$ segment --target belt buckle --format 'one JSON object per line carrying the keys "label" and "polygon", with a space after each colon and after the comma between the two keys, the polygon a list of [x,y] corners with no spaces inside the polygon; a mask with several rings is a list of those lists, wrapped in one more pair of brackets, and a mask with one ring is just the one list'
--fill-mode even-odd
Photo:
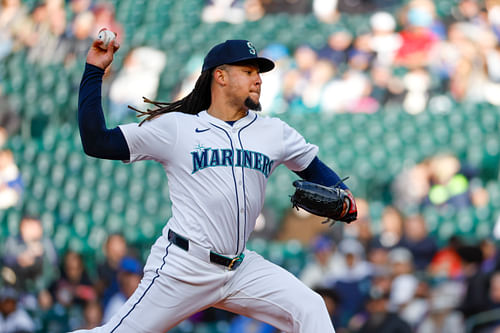
{"label": "belt buckle", "polygon": [[228,265],[228,269],[231,270],[236,269],[240,265],[243,260],[246,254],[242,253],[240,255],[232,259],[230,264]]}
{"label": "belt buckle", "polygon": [[240,260],[242,259],[238,256],[239,257],[236,257],[232,259],[230,264],[228,265],[228,269],[231,270],[232,270],[233,267],[235,263],[239,261]]}

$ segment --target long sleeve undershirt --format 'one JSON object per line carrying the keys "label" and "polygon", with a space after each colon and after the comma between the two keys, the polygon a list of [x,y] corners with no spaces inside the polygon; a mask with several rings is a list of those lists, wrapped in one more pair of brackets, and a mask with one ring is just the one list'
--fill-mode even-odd
{"label": "long sleeve undershirt", "polygon": [[102,69],[87,63],[85,69],[80,86],[78,106],[78,120],[82,144],[85,153],[91,156],[99,158],[117,160],[129,160],[130,156],[129,148],[123,134],[119,128],[107,129],[101,103],[101,96],[102,78],[105,72]]}
{"label": "long sleeve undershirt", "polygon": [[303,179],[312,182],[326,186],[332,186],[336,185],[344,190],[349,188],[342,182],[340,177],[330,168],[326,165],[317,157],[315,157],[308,167],[302,171],[295,173]]}

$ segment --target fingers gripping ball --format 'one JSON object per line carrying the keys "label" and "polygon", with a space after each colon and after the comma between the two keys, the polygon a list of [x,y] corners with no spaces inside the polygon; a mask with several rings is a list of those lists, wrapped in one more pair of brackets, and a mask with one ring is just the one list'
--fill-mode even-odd
{"label": "fingers gripping ball", "polygon": [[102,29],[99,33],[98,36],[98,40],[102,40],[104,42],[99,46],[103,49],[107,49],[108,45],[116,38],[116,34],[115,33],[111,31],[106,29]]}
{"label": "fingers gripping ball", "polygon": [[351,193],[347,190],[335,187],[328,187],[303,180],[297,180],[292,184],[297,188],[291,199],[293,207],[299,207],[313,214],[327,218],[327,221],[331,220],[336,221],[341,221],[349,223],[353,221],[357,218],[357,210],[356,205]]}

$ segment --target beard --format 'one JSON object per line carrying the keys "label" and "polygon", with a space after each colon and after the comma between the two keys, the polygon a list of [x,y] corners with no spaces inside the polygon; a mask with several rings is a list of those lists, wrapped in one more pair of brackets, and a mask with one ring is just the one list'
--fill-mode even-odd
{"label": "beard", "polygon": [[256,111],[261,111],[262,109],[260,102],[256,102],[254,101],[249,97],[247,97],[244,102],[244,105],[250,109]]}

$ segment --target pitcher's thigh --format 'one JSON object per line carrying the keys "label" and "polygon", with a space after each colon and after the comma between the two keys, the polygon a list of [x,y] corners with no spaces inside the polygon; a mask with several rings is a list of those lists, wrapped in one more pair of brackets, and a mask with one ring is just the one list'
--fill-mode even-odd
{"label": "pitcher's thigh", "polygon": [[310,289],[292,274],[280,267],[264,259],[250,250],[244,261],[231,280],[227,297],[216,305],[216,307],[257,319],[268,323],[285,332],[309,333],[314,332],[329,333],[334,332],[333,326],[322,297]]}
{"label": "pitcher's thigh", "polygon": [[[103,333],[151,333],[166,332],[194,313],[209,306],[217,300],[214,290],[221,283],[217,276],[211,277],[210,272],[200,269],[202,263],[198,263],[184,251],[174,246],[167,246],[164,250],[163,257],[156,253],[152,254],[146,265],[145,274],[138,288],[113,317],[104,325],[88,332]],[[198,276],[207,277],[202,282],[196,285],[193,281],[201,280]]]}

